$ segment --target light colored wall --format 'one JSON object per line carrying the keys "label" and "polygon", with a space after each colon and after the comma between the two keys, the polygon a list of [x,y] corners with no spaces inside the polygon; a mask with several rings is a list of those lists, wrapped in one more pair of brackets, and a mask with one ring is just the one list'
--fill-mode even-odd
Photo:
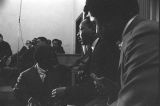
{"label": "light colored wall", "polygon": [[[79,6],[80,2],[76,2],[76,0],[21,0],[23,1],[22,8],[21,20],[23,37],[24,41],[33,39],[34,37],[43,36],[47,37],[48,39],[52,39],[57,38],[62,40],[63,44],[63,46],[67,54],[73,54],[75,50],[75,17],[77,17],[77,15],[81,9],[79,8],[75,8],[75,6]],[[14,53],[17,51],[18,47],[18,39],[21,41],[20,39],[18,23],[19,12],[20,4],[20,0],[6,0],[5,6],[0,10],[0,33],[4,34],[4,39],[8,42],[9,42]],[[20,41],[20,47],[23,45]],[[78,13],[74,13],[77,12],[78,10]],[[77,4],[79,5],[74,5]]]}
{"label": "light colored wall", "polygon": [[75,19],[82,13],[85,3],[86,0],[75,0]]}

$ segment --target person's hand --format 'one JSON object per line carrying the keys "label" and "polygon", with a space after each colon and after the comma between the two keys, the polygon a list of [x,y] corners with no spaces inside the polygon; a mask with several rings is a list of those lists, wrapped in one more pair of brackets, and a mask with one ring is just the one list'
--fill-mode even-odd
{"label": "person's hand", "polygon": [[95,85],[99,84],[104,78],[105,77],[96,77],[98,76],[94,73],[91,73],[90,75],[92,79],[93,77],[94,83]]}
{"label": "person's hand", "polygon": [[40,102],[31,97],[28,101],[28,105],[26,106],[41,106]]}
{"label": "person's hand", "polygon": [[95,88],[96,88],[98,93],[102,93],[100,92],[103,91],[104,86],[103,81],[104,77],[96,77],[98,76],[94,73],[92,73],[89,75],[93,78],[94,82],[93,82],[95,86]]}
{"label": "person's hand", "polygon": [[52,91],[52,97],[60,96],[64,95],[64,93],[66,89],[66,87],[61,87],[57,88],[53,90]]}

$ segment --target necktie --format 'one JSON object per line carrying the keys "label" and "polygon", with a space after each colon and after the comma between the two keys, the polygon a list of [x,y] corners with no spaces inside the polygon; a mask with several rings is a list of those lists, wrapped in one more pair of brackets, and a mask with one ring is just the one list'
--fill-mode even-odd
{"label": "necktie", "polygon": [[43,83],[46,76],[46,74],[42,72],[38,72],[40,73],[40,76]]}

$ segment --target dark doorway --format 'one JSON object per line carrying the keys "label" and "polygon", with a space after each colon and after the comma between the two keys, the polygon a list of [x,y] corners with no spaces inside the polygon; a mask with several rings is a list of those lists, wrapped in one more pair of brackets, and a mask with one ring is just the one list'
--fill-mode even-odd
{"label": "dark doorway", "polygon": [[79,26],[83,18],[83,13],[81,13],[76,20],[76,36],[75,34],[76,38],[76,44],[75,42],[76,46],[75,45],[76,49],[75,47],[76,54],[81,54],[82,52],[82,48],[77,35],[79,32]]}

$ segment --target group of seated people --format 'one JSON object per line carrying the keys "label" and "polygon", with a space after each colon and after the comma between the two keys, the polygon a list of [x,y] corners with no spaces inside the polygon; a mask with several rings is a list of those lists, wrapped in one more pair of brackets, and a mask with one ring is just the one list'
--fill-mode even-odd
{"label": "group of seated people", "polygon": [[62,41],[58,39],[53,39],[52,41],[47,39],[48,38],[42,37],[34,38],[32,41],[28,40],[27,40],[25,44],[17,53],[13,54],[10,46],[7,42],[3,40],[3,36],[4,35],[0,34],[0,40],[1,38],[0,45],[0,76],[7,82],[5,83],[15,82],[16,78],[18,77],[19,73],[32,66],[35,62],[33,55],[34,55],[35,48],[36,48],[40,45],[47,45],[51,47],[53,47],[52,48],[56,54],[65,54],[65,52],[62,46]]}
{"label": "group of seated people", "polygon": [[[139,11],[138,2],[135,0],[86,0],[86,4],[84,8],[84,17],[79,27],[80,31],[78,35],[85,51],[81,58],[74,63],[71,68],[58,64],[56,53],[48,42],[44,45],[43,40],[38,38],[37,43],[39,45],[35,48],[31,49],[28,55],[30,57],[22,58],[26,61],[20,61],[20,65],[24,65],[15,85],[14,85],[13,89],[15,97],[21,102],[21,106],[29,105],[30,106],[65,106],[69,105],[80,106],[159,106],[158,86],[159,58],[158,46],[159,40],[158,38],[159,34],[158,23],[150,21],[144,19],[138,15]],[[71,82],[71,70],[76,75],[75,82],[72,86]]]}

